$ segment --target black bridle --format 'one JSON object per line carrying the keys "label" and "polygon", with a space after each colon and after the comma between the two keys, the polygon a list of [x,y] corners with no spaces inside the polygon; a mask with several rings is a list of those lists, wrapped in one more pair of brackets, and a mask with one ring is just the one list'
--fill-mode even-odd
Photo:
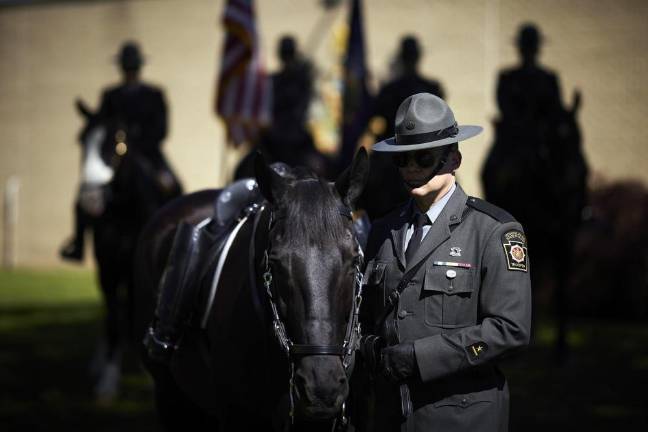
{"label": "black bridle", "polygon": [[[354,234],[354,237],[359,259],[355,262],[354,289],[353,302],[343,343],[334,345],[328,344],[324,345],[318,344],[304,344],[296,343],[288,336],[285,325],[279,314],[272,288],[273,278],[269,258],[269,252],[271,245],[269,239],[263,255],[263,261],[264,272],[262,276],[263,285],[272,311],[273,330],[278,341],[288,360],[290,376],[289,380],[290,414],[291,421],[294,421],[294,403],[293,399],[294,381],[294,370],[295,358],[314,355],[336,356],[340,357],[347,376],[350,376],[355,351],[358,347],[361,335],[361,327],[359,321],[359,313],[362,300],[362,275],[361,268],[364,255],[361,247]],[[351,210],[345,207],[340,207],[339,212],[342,216],[351,218]],[[273,214],[270,209],[268,232],[270,232],[273,220]],[[340,420],[346,422],[343,404]]]}

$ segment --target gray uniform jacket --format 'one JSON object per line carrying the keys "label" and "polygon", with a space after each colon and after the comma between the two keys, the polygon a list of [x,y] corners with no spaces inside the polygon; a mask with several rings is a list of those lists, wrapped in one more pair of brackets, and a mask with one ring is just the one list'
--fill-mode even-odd
{"label": "gray uniform jacket", "polygon": [[[414,412],[413,424],[416,431],[506,431],[508,427],[508,390],[505,379],[496,366],[496,360],[512,350],[528,345],[531,317],[531,293],[526,238],[520,224],[504,211],[479,199],[468,197],[459,185],[423,240],[411,263],[405,263],[404,242],[413,201],[375,223],[372,229],[367,250],[367,265],[364,275],[363,332],[381,335],[388,340],[386,326],[394,324],[400,343],[413,341],[419,376],[408,381]],[[375,383],[376,400],[372,424],[376,430],[399,430],[401,425],[399,388],[377,377]],[[393,311],[383,323],[378,322],[386,307],[389,295],[396,287],[407,270],[432,252],[403,291]]]}

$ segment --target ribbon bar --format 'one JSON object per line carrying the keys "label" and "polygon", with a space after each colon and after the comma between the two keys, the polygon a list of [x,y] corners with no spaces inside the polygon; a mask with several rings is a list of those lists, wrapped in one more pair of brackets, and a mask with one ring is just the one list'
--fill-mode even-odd
{"label": "ribbon bar", "polygon": [[469,263],[453,262],[435,261],[434,260],[433,265],[438,266],[444,266],[457,267],[466,268],[470,268],[473,266]]}

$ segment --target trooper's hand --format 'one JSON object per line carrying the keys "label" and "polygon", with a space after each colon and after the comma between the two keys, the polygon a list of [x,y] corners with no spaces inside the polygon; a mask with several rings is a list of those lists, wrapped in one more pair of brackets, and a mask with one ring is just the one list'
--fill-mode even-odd
{"label": "trooper's hand", "polygon": [[381,369],[384,376],[388,379],[394,382],[400,382],[415,375],[417,370],[414,348],[413,342],[407,342],[384,348],[381,353],[382,360],[381,365]]}
{"label": "trooper's hand", "polygon": [[359,350],[363,359],[372,373],[376,371],[381,362],[381,357],[380,359],[381,352],[384,347],[384,341],[380,336],[372,335],[366,335],[361,338]]}

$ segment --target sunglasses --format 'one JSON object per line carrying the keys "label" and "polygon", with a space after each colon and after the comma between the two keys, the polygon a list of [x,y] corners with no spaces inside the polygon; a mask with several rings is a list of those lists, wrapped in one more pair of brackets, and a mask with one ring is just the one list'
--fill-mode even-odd
{"label": "sunglasses", "polygon": [[392,161],[397,167],[402,168],[406,167],[408,164],[411,157],[420,168],[428,168],[434,166],[443,156],[443,154],[432,150],[418,150],[420,151],[402,152],[397,152],[392,154]]}

